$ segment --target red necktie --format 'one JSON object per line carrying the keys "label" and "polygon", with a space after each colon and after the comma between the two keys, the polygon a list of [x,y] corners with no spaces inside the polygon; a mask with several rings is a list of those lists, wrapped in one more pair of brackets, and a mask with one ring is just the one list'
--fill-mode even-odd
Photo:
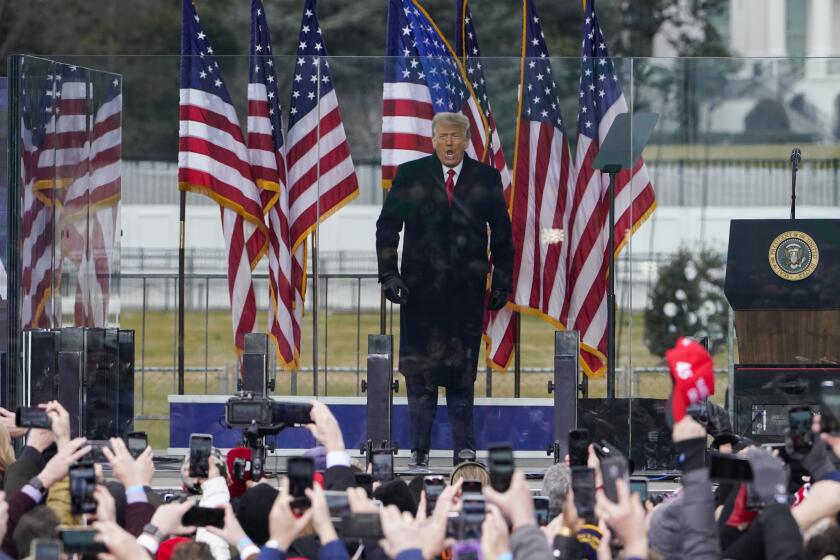
{"label": "red necktie", "polygon": [[452,203],[452,199],[455,187],[455,183],[454,178],[456,173],[454,169],[450,169],[447,173],[447,178],[445,186],[446,188],[447,196],[450,207]]}

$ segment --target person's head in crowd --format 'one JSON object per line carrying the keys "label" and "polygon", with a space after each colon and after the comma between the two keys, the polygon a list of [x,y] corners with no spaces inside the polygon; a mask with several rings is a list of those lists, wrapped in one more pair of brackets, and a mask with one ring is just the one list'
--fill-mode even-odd
{"label": "person's head in crowd", "polygon": [[394,479],[380,485],[374,492],[374,498],[380,500],[384,506],[394,505],[402,512],[408,512],[414,514],[417,508],[417,503],[412,496],[409,486],[402,479]]}
{"label": "person's head in crowd", "polygon": [[541,492],[542,495],[549,498],[549,511],[552,519],[562,512],[563,506],[571,484],[571,472],[569,466],[562,462],[553,465],[546,470],[543,478]]}
{"label": "person's head in crowd", "polygon": [[481,482],[483,487],[488,486],[490,483],[489,473],[487,469],[483,464],[475,462],[468,461],[460,464],[452,471],[450,479],[450,484],[454,485],[459,479],[472,480],[477,480]]}
{"label": "person's head in crowd", "polygon": [[822,560],[826,558],[840,558],[840,527],[836,526],[830,526],[823,531],[812,536],[806,544],[804,558],[807,560]]}
{"label": "person's head in crowd", "polygon": [[29,554],[32,541],[36,539],[53,539],[57,538],[57,528],[60,523],[58,515],[49,507],[45,505],[39,505],[34,508],[22,516],[19,520],[12,536],[12,541],[17,558],[23,558]]}
{"label": "person's head in crowd", "polygon": [[659,554],[664,560],[677,559],[681,558],[683,542],[686,530],[690,530],[690,527],[683,527],[681,521],[682,517],[680,513],[683,503],[682,495],[678,495],[672,499],[664,501],[650,513],[648,535],[650,550]]}
{"label": "person's head in crowd", "polygon": [[169,560],[214,560],[214,557],[207,542],[198,542],[185,538],[184,542],[178,543],[173,549]]}
{"label": "person's head in crowd", "polygon": [[278,494],[278,490],[267,484],[256,484],[242,494],[236,512],[236,516],[243,529],[248,536],[256,545],[261,546],[269,539],[268,513],[271,509]]}

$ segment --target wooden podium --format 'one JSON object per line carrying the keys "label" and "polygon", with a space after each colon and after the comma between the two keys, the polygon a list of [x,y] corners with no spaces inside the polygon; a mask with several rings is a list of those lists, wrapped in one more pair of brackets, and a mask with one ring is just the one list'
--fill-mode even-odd
{"label": "wooden podium", "polygon": [[819,383],[826,379],[840,379],[840,220],[735,220],[731,221],[725,285],[725,294],[735,314],[739,361],[735,371],[735,430],[761,442],[780,440],[781,430],[787,426],[787,408],[796,405],[816,405],[819,401]]}

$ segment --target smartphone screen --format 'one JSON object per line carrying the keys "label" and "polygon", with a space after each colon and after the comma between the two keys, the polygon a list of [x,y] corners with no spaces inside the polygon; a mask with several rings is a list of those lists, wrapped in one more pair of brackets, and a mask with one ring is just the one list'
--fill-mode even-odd
{"label": "smartphone screen", "polygon": [[477,539],[481,537],[481,527],[484,521],[486,514],[486,503],[483,496],[470,495],[463,497],[461,513],[461,523],[459,540]]}
{"label": "smartphone screen", "polygon": [[631,495],[636,492],[639,494],[640,500],[643,504],[647,500],[648,496],[648,481],[645,479],[630,479],[630,489]]}
{"label": "smartphone screen", "polygon": [[809,407],[794,407],[789,410],[789,433],[793,449],[798,452],[807,453],[811,448],[813,444],[813,434],[812,430],[813,414]]}
{"label": "smartphone screen", "polygon": [[213,508],[194,506],[185,513],[181,522],[185,526],[203,527],[210,526],[220,528],[224,528],[224,510],[219,508]]}
{"label": "smartphone screen", "polygon": [[65,553],[89,553],[94,554],[108,552],[107,547],[101,543],[96,542],[94,539],[98,531],[94,529],[79,527],[69,528],[59,529],[59,540],[61,540],[63,547]]}
{"label": "smartphone screen", "polygon": [[542,496],[533,496],[533,502],[537,524],[541,527],[548,525],[550,521],[550,515],[549,508],[550,502],[548,497]]}
{"label": "smartphone screen", "polygon": [[213,436],[208,434],[191,434],[190,440],[189,476],[192,478],[207,478],[209,475],[209,469],[208,460],[212,451],[213,441]]}
{"label": "smartphone screen", "polygon": [[127,448],[131,455],[136,458],[145,450],[148,445],[148,440],[146,432],[132,432],[127,435],[126,440]]}
{"label": "smartphone screen", "polygon": [[374,481],[383,482],[388,482],[394,478],[393,471],[393,455],[391,449],[379,449],[372,452],[372,476]]}
{"label": "smartphone screen", "polygon": [[605,496],[616,504],[619,500],[616,485],[617,480],[623,480],[629,484],[629,468],[628,463],[625,457],[617,455],[606,458],[601,461],[601,470],[603,481]]}
{"label": "smartphone screen", "polygon": [[68,472],[70,485],[71,503],[71,510],[72,514],[92,513],[96,511],[97,505],[93,497],[95,486],[95,475],[94,464],[91,462],[80,462],[71,466]]}
{"label": "smartphone screen", "polygon": [[354,514],[343,516],[341,524],[342,530],[342,538],[365,539],[380,539],[384,537],[381,526],[380,517],[379,513],[354,513]]}
{"label": "smartphone screen", "polygon": [[488,448],[488,458],[491,487],[498,492],[505,492],[509,489],[514,469],[514,458],[512,445],[495,445]]}
{"label": "smartphone screen", "polygon": [[583,466],[575,466],[571,468],[572,487],[574,498],[575,507],[579,516],[584,519],[594,515],[595,497],[595,469]]}
{"label": "smartphone screen", "polygon": [[430,517],[435,508],[438,499],[445,486],[445,479],[441,476],[426,476],[424,479],[424,488],[426,499],[426,511],[427,517]]}
{"label": "smartphone screen", "polygon": [[482,494],[482,483],[478,480],[464,479],[461,488],[462,494]]}
{"label": "smartphone screen", "polygon": [[46,429],[48,430],[52,428],[51,420],[44,409],[37,407],[18,407],[15,412],[16,420],[16,425],[19,427]]}
{"label": "smartphone screen", "polygon": [[588,447],[590,442],[588,430],[584,429],[569,430],[569,452],[570,466],[586,466],[588,462]]}
{"label": "smartphone screen", "polygon": [[754,478],[751,467],[748,460],[730,454],[712,453],[710,457],[709,470],[710,468],[710,479],[717,481],[739,482],[750,481]]}
{"label": "smartphone screen", "polygon": [[305,498],[305,490],[313,487],[314,463],[312,459],[308,457],[292,457],[288,459],[287,465],[290,495],[295,498]]}
{"label": "smartphone screen", "polygon": [[30,557],[34,560],[61,560],[62,552],[62,545],[61,541],[52,539],[34,539],[30,545]]}
{"label": "smartphone screen", "polygon": [[820,397],[821,413],[821,432],[830,433],[836,435],[840,435],[840,385],[832,381],[824,381],[821,385]]}

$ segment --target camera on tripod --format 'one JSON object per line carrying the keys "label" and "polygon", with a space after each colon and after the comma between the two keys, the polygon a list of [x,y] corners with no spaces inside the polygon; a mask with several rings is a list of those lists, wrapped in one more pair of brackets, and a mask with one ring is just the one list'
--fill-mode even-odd
{"label": "camera on tripod", "polygon": [[308,403],[290,402],[280,402],[268,397],[246,394],[230,397],[225,405],[225,421],[228,427],[252,432],[259,436],[276,434],[287,426],[302,425],[313,423],[310,416],[312,405]]}

